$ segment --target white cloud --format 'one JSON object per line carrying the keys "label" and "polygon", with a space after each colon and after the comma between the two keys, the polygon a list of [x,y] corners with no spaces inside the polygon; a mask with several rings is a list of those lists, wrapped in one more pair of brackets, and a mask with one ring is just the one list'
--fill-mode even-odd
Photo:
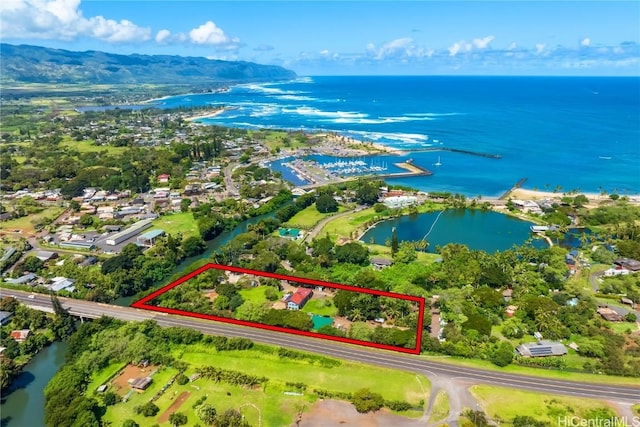
{"label": "white cloud", "polygon": [[325,56],[329,56],[330,52],[329,50],[325,49],[321,51],[320,50],[320,55]]}
{"label": "white cloud", "polygon": [[581,46],[587,47],[590,46],[591,43],[590,38],[586,37],[580,42]]}
{"label": "white cloud", "polygon": [[239,39],[235,38],[229,38],[220,27],[218,27],[213,21],[207,21],[205,24],[193,29],[189,33],[190,42],[197,44],[201,44],[212,45],[220,48],[229,49],[236,49],[239,45]]}
{"label": "white cloud", "polygon": [[539,43],[535,45],[536,50],[536,54],[541,54],[545,50],[546,44],[542,43]]}
{"label": "white cloud", "polygon": [[367,44],[366,49],[373,55],[375,59],[381,60],[393,56],[415,56],[417,49],[413,44],[413,38],[399,38],[383,44],[383,45],[378,48],[372,43]]}
{"label": "white cloud", "polygon": [[274,47],[270,45],[265,44],[262,44],[253,49],[255,51],[269,51],[274,50]]}
{"label": "white cloud", "polygon": [[17,39],[32,38],[70,40],[83,36],[111,42],[145,41],[151,39],[151,29],[140,27],[128,20],[117,21],[100,16],[86,18],[79,8],[81,0],[5,0],[0,3],[0,25],[4,36]]}
{"label": "white cloud", "polygon": [[476,48],[480,49],[484,49],[488,47],[489,43],[495,39],[495,37],[491,35],[490,35],[483,38],[477,38],[473,40],[473,44]]}
{"label": "white cloud", "polygon": [[508,48],[508,50],[515,50],[517,47],[517,43],[515,42],[511,42]]}
{"label": "white cloud", "polygon": [[157,43],[163,43],[167,41],[170,37],[172,33],[168,30],[164,29],[157,32],[155,39]]}

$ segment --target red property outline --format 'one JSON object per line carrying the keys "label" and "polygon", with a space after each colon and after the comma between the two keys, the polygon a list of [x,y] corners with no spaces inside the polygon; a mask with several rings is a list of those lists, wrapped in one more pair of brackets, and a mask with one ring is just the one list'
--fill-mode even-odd
{"label": "red property outline", "polygon": [[[159,312],[222,322],[309,337],[318,338],[381,349],[390,350],[406,353],[415,354],[420,353],[425,305],[425,299],[420,297],[352,286],[299,277],[278,274],[224,265],[209,263],[131,304],[131,307]],[[315,332],[297,330],[236,319],[155,306],[146,304],[151,300],[209,269],[214,269],[277,279],[294,281],[300,283],[358,292],[416,302],[419,304],[419,312],[415,348],[406,348],[322,334]]]}

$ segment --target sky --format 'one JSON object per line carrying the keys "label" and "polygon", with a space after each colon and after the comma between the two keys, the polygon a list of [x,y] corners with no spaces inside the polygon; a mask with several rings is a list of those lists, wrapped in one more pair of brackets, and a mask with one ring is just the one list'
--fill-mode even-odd
{"label": "sky", "polygon": [[239,60],[283,66],[303,75],[640,75],[640,1],[455,1],[269,1],[222,1],[34,0],[1,0],[0,5],[0,38],[3,43],[36,45],[78,51],[95,50],[124,54],[160,54],[207,57],[212,59]]}

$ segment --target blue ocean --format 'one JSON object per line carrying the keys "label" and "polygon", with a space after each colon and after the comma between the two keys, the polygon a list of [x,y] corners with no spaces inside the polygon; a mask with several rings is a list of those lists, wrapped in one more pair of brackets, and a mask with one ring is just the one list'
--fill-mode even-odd
{"label": "blue ocean", "polygon": [[[553,191],[614,192],[621,194],[640,194],[640,78],[576,77],[374,76],[322,77],[302,77],[288,82],[236,85],[225,92],[172,97],[158,101],[158,106],[166,107],[213,105],[231,107],[227,111],[201,123],[253,129],[270,128],[337,132],[360,140],[376,142],[409,151],[405,156],[394,156],[397,162],[412,158],[413,162],[435,172],[432,176],[389,180],[390,183],[408,185],[425,191],[434,190],[475,195],[497,196],[523,178],[527,179],[524,188]],[[498,155],[500,159],[445,151],[416,151],[427,147],[466,150]]]}

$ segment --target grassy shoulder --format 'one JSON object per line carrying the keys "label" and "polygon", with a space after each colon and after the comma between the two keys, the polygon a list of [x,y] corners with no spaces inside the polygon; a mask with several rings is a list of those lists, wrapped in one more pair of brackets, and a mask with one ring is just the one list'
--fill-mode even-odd
{"label": "grassy shoulder", "polygon": [[27,234],[31,234],[35,233],[35,225],[43,223],[56,218],[64,211],[64,208],[56,206],[51,206],[45,208],[39,212],[30,214],[26,216],[6,221],[1,224],[1,228],[7,230],[21,230],[22,233]]}
{"label": "grassy shoulder", "polygon": [[543,422],[547,425],[557,425],[560,420],[578,418],[584,419],[603,418],[616,415],[614,409],[605,402],[598,400],[539,393],[511,389],[507,388],[481,385],[471,387],[470,391],[490,419],[503,421],[509,423],[517,416],[528,416]]}
{"label": "grassy shoulder", "polygon": [[450,406],[449,397],[446,391],[440,390],[437,394],[432,407],[429,422],[436,422],[443,421],[448,415],[450,410]]}
{"label": "grassy shoulder", "polygon": [[[144,392],[127,392],[128,400],[108,407],[102,420],[118,426],[126,419],[133,419],[140,425],[150,425],[156,423],[162,426],[168,426],[168,412],[180,412],[186,415],[189,425],[194,425],[199,421],[196,415],[197,402],[212,404],[220,414],[230,408],[240,411],[251,425],[291,425],[297,414],[310,409],[318,398],[315,389],[327,390],[333,392],[351,393],[364,387],[381,394],[386,400],[404,400],[415,405],[421,405],[429,394],[429,382],[427,378],[402,371],[379,368],[362,364],[341,361],[333,363],[324,363],[322,357],[314,356],[293,359],[281,356],[274,347],[258,345],[248,350],[217,351],[210,346],[199,343],[188,345],[171,345],[167,350],[178,360],[188,365],[184,373],[187,377],[195,374],[198,368],[209,366],[268,378],[268,382],[258,387],[244,387],[202,378],[196,379],[181,385],[171,380],[179,373],[177,369],[170,367],[149,367],[153,381]],[[101,396],[95,389],[107,381],[117,382],[123,364],[113,364],[93,375],[87,392],[94,396]],[[159,393],[160,395],[154,402],[160,410],[154,418],[135,413],[134,408],[143,405]],[[407,411],[403,415],[417,415],[418,411]],[[115,390],[116,385],[109,385],[109,390]],[[123,395],[126,390],[120,390],[119,394]],[[302,383],[305,387],[293,386]]]}
{"label": "grassy shoulder", "polygon": [[631,386],[638,386],[638,379],[635,378],[572,372],[539,368],[533,368],[515,365],[509,365],[505,367],[498,367],[489,361],[473,359],[464,359],[447,356],[422,356],[431,360],[448,364],[482,369],[488,371],[497,371],[507,373],[517,374],[570,381],[587,382],[602,384],[622,385]]}

